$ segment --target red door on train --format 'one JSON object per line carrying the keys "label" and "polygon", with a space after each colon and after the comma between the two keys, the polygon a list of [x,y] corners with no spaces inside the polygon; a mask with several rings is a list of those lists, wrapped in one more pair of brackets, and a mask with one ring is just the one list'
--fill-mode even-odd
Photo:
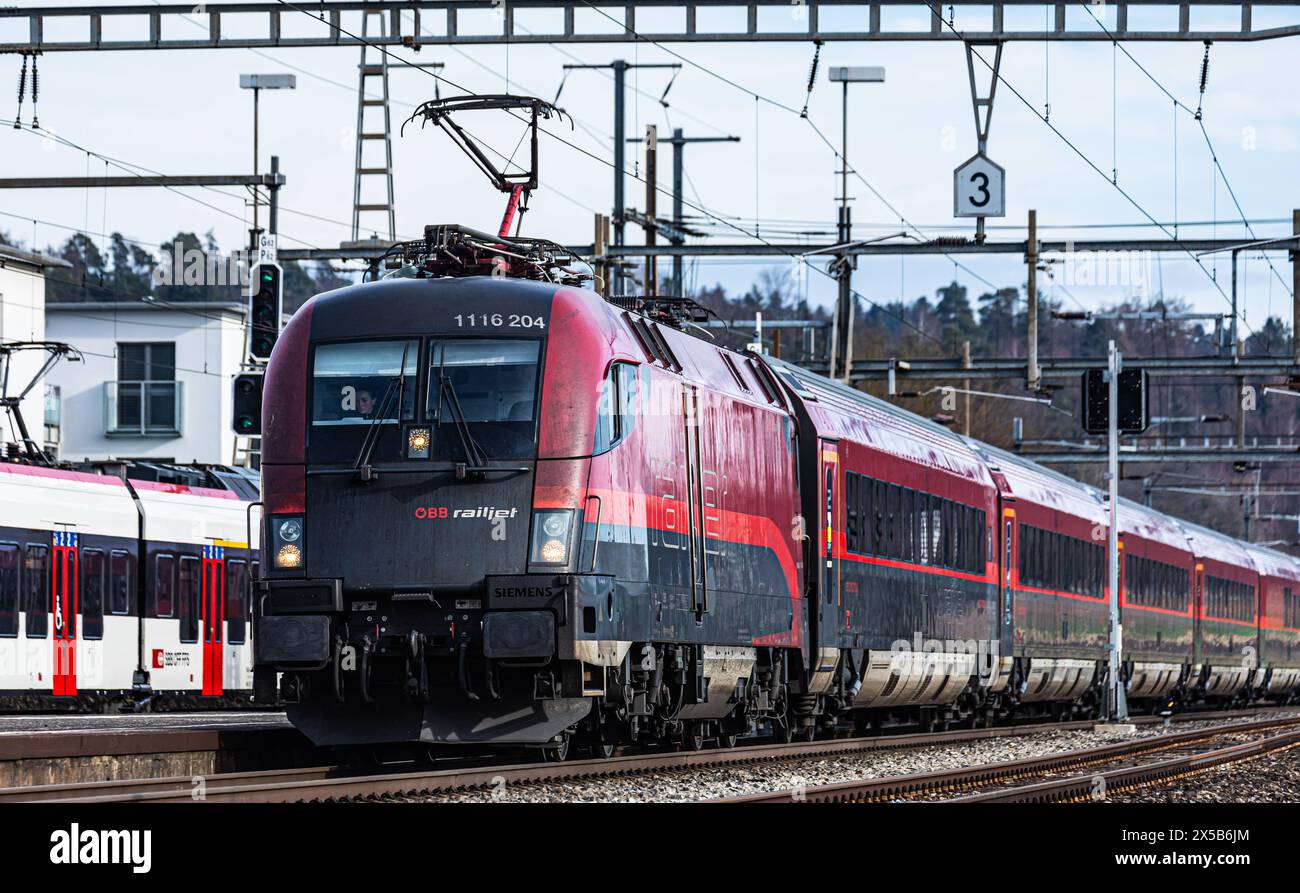
{"label": "red door on train", "polygon": [[206,696],[219,696],[223,694],[223,670],[224,664],[223,631],[226,607],[225,586],[224,547],[219,545],[205,545],[203,556],[201,598],[201,627],[203,648],[202,661],[202,694]]}
{"label": "red door on train", "polygon": [[56,531],[52,533],[53,555],[51,566],[51,612],[54,627],[52,684],[54,696],[77,696],[76,663],[77,631],[77,613],[79,609],[78,534],[67,530]]}

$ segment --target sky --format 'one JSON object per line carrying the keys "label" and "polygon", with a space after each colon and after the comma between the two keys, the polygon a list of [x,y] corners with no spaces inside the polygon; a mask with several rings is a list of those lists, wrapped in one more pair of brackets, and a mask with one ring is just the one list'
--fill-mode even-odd
{"label": "sky", "polygon": [[[443,63],[441,92],[512,92],[555,97],[574,122],[549,123],[541,144],[541,182],[523,232],[573,244],[590,243],[594,213],[612,205],[612,84],[607,70],[563,71],[565,63],[683,63],[680,72],[648,68],[629,74],[628,136],[656,123],[661,137],[677,126],[689,136],[737,135],[741,142],[686,147],[687,202],[737,226],[717,241],[792,240],[786,229],[834,227],[837,160],[815,128],[839,146],[840,89],[826,80],[830,65],[884,65],[886,83],[854,85],[849,94],[848,145],[856,238],[871,238],[905,229],[928,237],[971,234],[973,222],[952,217],[952,171],[977,149],[964,52],[959,42],[826,43],[805,121],[801,117],[813,48],[808,41],[752,44],[454,46],[394,51],[391,81],[397,234],[415,238],[427,223],[457,222],[488,230],[499,222],[504,199],[441,132],[400,123],[436,90],[432,74],[397,62]],[[1300,95],[1286,88],[1300,73],[1296,37],[1257,43],[1219,43],[1212,47],[1207,90],[1197,93],[1204,48],[1199,44],[1125,44],[1138,64],[1108,43],[1007,43],[987,151],[1007,172],[1007,217],[989,221],[991,239],[1023,239],[1027,211],[1036,208],[1042,238],[1161,237],[1147,215],[1189,237],[1249,238],[1192,111],[1197,107],[1228,183],[1259,239],[1288,234],[1291,210],[1299,206]],[[261,169],[275,153],[288,180],[281,194],[281,246],[333,246],[350,237],[358,49],[304,49],[48,53],[40,58],[39,123],[43,131],[115,160],[169,174],[248,173],[252,166],[252,96],[237,86],[240,73],[296,73],[297,90],[261,94]],[[239,189],[8,190],[0,198],[0,231],[39,247],[61,243],[71,231],[118,232],[153,247],[181,230],[213,233],[225,249],[245,242],[250,210]],[[1039,286],[1072,309],[1092,309],[1138,293],[1181,296],[1203,313],[1227,312],[1230,288],[1228,255],[1202,258],[1203,269],[1184,253],[1127,259],[1119,278],[1092,275],[1086,264],[1057,265]],[[863,258],[853,285],[869,301],[911,300],[955,279],[977,294],[993,286],[1022,286],[1024,259],[1011,255],[948,257]],[[124,172],[46,135],[0,125],[2,176],[73,176]],[[831,279],[784,257],[773,261],[709,259],[692,266],[688,282],[744,291],[763,269],[792,273],[812,304],[829,304],[835,294]],[[1291,272],[1284,252],[1274,252],[1272,269],[1257,255],[1242,257],[1243,336],[1273,313],[1289,318]],[[523,133],[516,121],[475,117],[466,123],[489,144],[509,154]],[[1255,8],[1256,27],[1300,22],[1300,8]],[[1097,27],[1082,4],[1070,5],[1069,27]],[[191,22],[167,16],[163,33],[204,33]],[[464,15],[460,31],[500,26],[488,10],[477,20]],[[627,177],[628,205],[644,208],[644,185]],[[1192,25],[1221,21],[1234,10],[1197,10]],[[19,37],[24,23],[0,20],[0,43]],[[17,83],[19,58],[3,56],[0,77]],[[667,146],[660,153],[659,186],[672,188]],[[957,10],[957,27],[977,27],[980,11]],[[610,25],[588,9],[577,18],[581,29]],[[4,91],[0,120],[13,120],[16,94]],[[886,11],[919,25],[924,7]],[[86,30],[82,19],[49,39],[73,39]],[[1019,11],[1026,27],[1041,21],[1044,6]],[[641,11],[637,24],[651,30],[664,12]],[[144,34],[144,18],[106,37]],[[549,21],[519,15],[520,26],[544,30]],[[225,19],[227,35],[259,27]],[[644,166],[631,146],[628,171],[640,176]],[[301,33],[291,11],[285,11],[284,34]],[[1113,6],[1089,8],[1113,21]],[[658,100],[671,79],[666,108]]]}

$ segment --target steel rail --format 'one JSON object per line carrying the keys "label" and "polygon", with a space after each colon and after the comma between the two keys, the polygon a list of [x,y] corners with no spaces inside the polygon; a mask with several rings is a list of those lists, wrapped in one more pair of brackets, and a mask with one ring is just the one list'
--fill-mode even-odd
{"label": "steel rail", "polygon": [[[1039,776],[1045,773],[1102,765],[1121,759],[1165,750],[1230,734],[1259,731],[1289,726],[1300,726],[1300,717],[1293,717],[1246,722],[1157,736],[1096,747],[954,769],[869,779],[803,788],[794,788],[721,798],[706,802],[743,803],[769,802],[822,803],[876,802],[904,799],[992,783]],[[1092,778],[1105,773],[1095,773],[1081,779],[1091,792]],[[1300,729],[1286,734],[1300,736]]]}
{"label": "steel rail", "polygon": [[1051,780],[1039,783],[958,797],[949,802],[994,802],[1029,803],[1074,802],[1105,799],[1109,794],[1165,783],[1222,765],[1252,759],[1270,752],[1300,746],[1300,729],[1252,741],[1235,744],[1202,753],[1185,755],[1160,762],[1122,768],[1086,775]]}
{"label": "steel rail", "polygon": [[[34,800],[83,803],[106,802],[254,802],[332,801],[426,795],[509,785],[636,775],[650,772],[719,767],[912,747],[957,744],[970,741],[1090,728],[1096,723],[1091,720],[1044,724],[1032,724],[935,733],[913,733],[782,744],[756,745],[731,749],[643,754],[557,763],[491,765],[377,774],[339,776],[337,767],[211,775],[201,796],[196,796],[192,777],[185,777],[0,789],[0,803]],[[1238,712],[1181,715],[1172,719],[1201,720],[1239,716]],[[1159,715],[1136,718],[1142,724],[1164,721]]]}

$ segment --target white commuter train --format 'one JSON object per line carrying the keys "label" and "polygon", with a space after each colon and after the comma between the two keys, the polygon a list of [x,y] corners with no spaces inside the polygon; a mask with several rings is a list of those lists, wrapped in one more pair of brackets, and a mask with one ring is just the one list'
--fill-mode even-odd
{"label": "white commuter train", "polygon": [[17,709],[40,707],[107,708],[118,704],[223,703],[246,698],[252,687],[252,624],[251,581],[257,574],[257,480],[234,470],[175,470],[186,484],[139,478],[158,477],[154,465],[118,475],[0,461],[0,708]]}

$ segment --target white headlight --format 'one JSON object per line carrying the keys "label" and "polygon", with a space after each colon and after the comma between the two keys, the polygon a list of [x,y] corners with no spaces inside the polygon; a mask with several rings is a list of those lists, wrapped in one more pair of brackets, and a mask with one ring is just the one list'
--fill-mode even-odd
{"label": "white headlight", "polygon": [[301,538],[302,532],[301,522],[296,519],[289,519],[280,523],[279,530],[279,536],[281,540],[286,543],[296,542]]}

